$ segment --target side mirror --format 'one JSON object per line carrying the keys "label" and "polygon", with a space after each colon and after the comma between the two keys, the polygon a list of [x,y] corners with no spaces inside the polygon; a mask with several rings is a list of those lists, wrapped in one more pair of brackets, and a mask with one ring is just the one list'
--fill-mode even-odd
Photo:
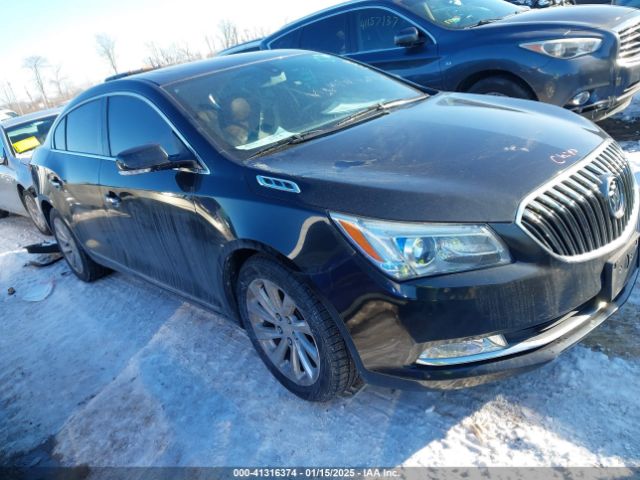
{"label": "side mirror", "polygon": [[421,36],[419,30],[415,27],[409,27],[399,31],[394,38],[394,42],[396,46],[408,48],[414,47],[425,43],[425,39]]}
{"label": "side mirror", "polygon": [[175,160],[171,159],[163,147],[157,144],[148,144],[129,149],[119,153],[116,158],[116,163],[119,169],[122,174],[130,174],[147,173],[152,171],[165,170],[177,168],[187,168],[198,169],[199,165],[195,160],[185,160],[181,159]]}

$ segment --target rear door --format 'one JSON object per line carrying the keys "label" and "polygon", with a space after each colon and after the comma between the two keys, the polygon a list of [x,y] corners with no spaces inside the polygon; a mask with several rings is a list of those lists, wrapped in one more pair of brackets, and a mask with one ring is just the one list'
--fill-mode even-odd
{"label": "rear door", "polygon": [[48,156],[46,179],[48,192],[54,206],[71,225],[74,232],[87,251],[101,255],[106,255],[109,247],[106,241],[106,215],[98,182],[101,166],[108,158],[105,154],[105,137],[104,128],[105,102],[102,97],[82,104],[67,113],[57,125],[51,150]]}
{"label": "rear door", "polygon": [[[350,16],[353,52],[346,56],[420,84],[437,89],[442,87],[442,80],[438,47],[433,36],[422,27],[415,24],[408,19],[391,9],[374,7],[351,10]],[[409,48],[396,46],[394,40],[396,35],[401,31],[411,27],[417,28],[424,42],[420,45]]]}
{"label": "rear door", "polygon": [[197,224],[192,194],[199,173],[175,169],[123,175],[116,165],[116,158],[119,153],[131,148],[158,143],[171,156],[195,156],[164,116],[153,104],[141,96],[130,94],[115,94],[108,97],[108,114],[107,119],[109,148],[112,158],[104,167],[101,173],[102,194],[110,221],[110,234],[114,244],[113,260],[138,273],[181,293],[200,299],[206,298],[206,286],[194,280],[194,271],[201,261],[196,254],[194,229]]}

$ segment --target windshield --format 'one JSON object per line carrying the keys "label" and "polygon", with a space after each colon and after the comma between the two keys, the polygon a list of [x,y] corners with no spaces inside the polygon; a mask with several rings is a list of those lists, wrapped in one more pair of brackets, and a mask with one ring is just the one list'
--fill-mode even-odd
{"label": "windshield", "polygon": [[164,87],[186,110],[194,122],[212,138],[216,144],[245,158],[254,151],[298,135],[342,125],[344,120],[374,106],[392,101],[419,98],[425,95],[416,89],[358,64],[323,54],[300,54],[240,66],[171,84]]}
{"label": "windshield", "polygon": [[5,129],[10,144],[15,154],[21,156],[28,156],[30,152],[39,146],[44,142],[49,131],[57,116],[51,116],[17,125]]}
{"label": "windshield", "polygon": [[516,6],[503,0],[394,0],[396,4],[400,5],[417,15],[433,23],[449,29],[460,29],[467,28],[497,20],[526,10],[526,8]]}

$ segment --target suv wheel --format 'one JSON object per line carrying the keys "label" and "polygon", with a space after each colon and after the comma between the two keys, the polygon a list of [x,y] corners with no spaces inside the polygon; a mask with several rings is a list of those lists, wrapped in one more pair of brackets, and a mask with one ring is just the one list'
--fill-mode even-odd
{"label": "suv wheel", "polygon": [[356,384],[357,376],[355,367],[342,337],[332,317],[308,287],[296,278],[295,274],[268,257],[256,256],[248,260],[241,269],[237,285],[237,295],[241,319],[253,344],[264,363],[278,380],[289,390],[303,399],[313,401],[328,401],[340,395],[351,393],[351,386]]}
{"label": "suv wheel", "polygon": [[4,218],[8,216],[9,216],[9,212],[2,210],[0,210],[0,218]]}
{"label": "suv wheel", "polygon": [[529,90],[517,82],[506,77],[500,76],[492,76],[481,80],[472,85],[468,90],[469,93],[485,94],[489,95],[502,96],[532,100],[535,99]]}
{"label": "suv wheel", "polygon": [[96,263],[87,255],[71,230],[60,214],[56,211],[52,210],[50,215],[54,236],[67,263],[76,276],[80,279],[86,282],[91,282],[98,279],[108,273],[108,269]]}
{"label": "suv wheel", "polygon": [[51,232],[44,216],[38,209],[35,197],[26,190],[22,192],[22,200],[26,210],[33,222],[40,232],[46,235],[51,235]]}

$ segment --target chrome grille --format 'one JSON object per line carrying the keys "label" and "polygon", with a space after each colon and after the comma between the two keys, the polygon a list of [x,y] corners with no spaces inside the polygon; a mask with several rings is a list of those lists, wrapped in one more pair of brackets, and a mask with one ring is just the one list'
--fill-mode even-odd
{"label": "chrome grille", "polygon": [[618,32],[620,40],[620,44],[619,59],[625,62],[631,63],[640,61],[640,24],[638,24],[628,27]]}
{"label": "chrome grille", "polygon": [[[631,169],[620,147],[615,143],[610,143],[596,156],[578,169],[549,184],[526,199],[521,207],[518,218],[518,224],[548,251],[558,256],[573,257],[590,253],[606,246],[622,236],[636,210],[635,180]],[[626,207],[620,218],[616,218],[611,209],[602,187],[604,177],[616,177]]]}

